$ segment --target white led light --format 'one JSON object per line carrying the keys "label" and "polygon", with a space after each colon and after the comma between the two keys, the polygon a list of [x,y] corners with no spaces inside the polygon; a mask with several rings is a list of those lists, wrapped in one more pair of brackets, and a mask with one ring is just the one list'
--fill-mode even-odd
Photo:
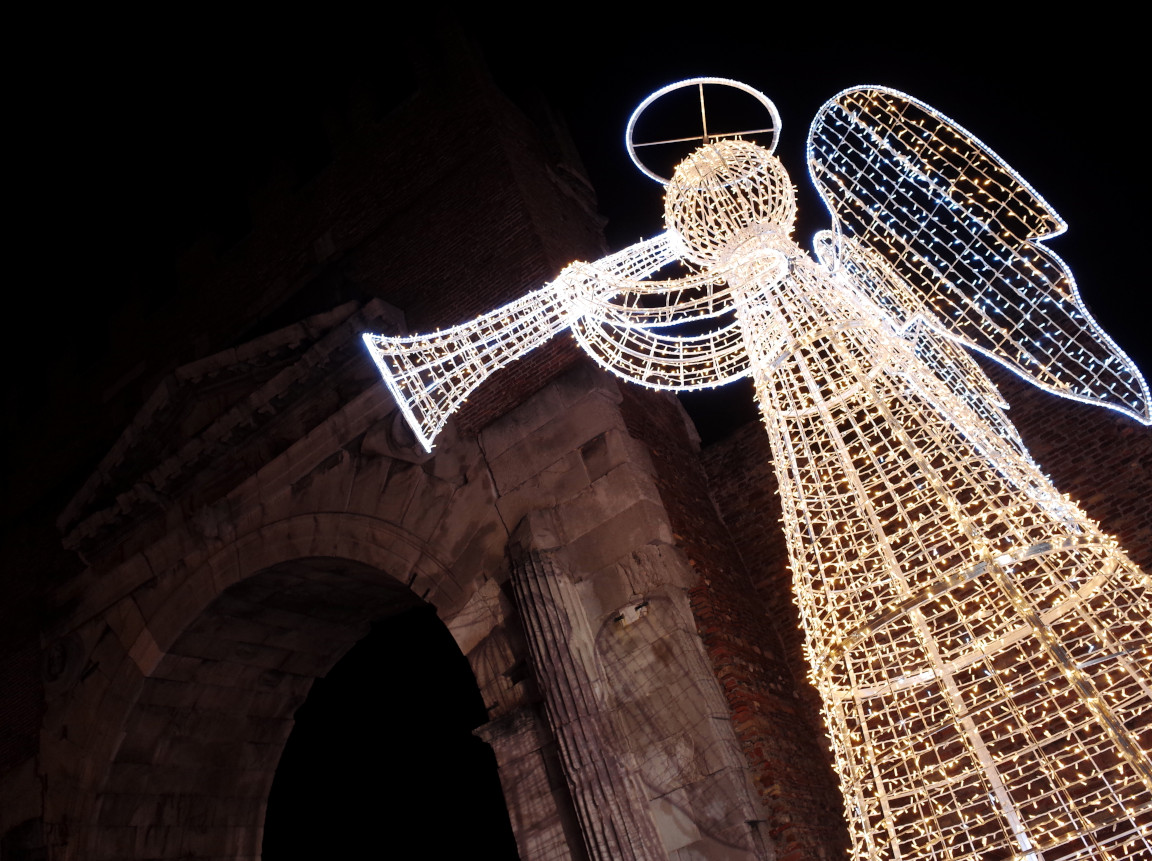
{"label": "white led light", "polygon": [[[1147,383],[1085,310],[1066,265],[1039,242],[1065,229],[1063,223],[1021,178],[967,131],[922,103],[891,90],[874,87],[846,90],[820,109],[807,141],[810,171],[833,216],[834,230],[817,235],[818,263],[792,241],[793,189],[783,167],[768,151],[738,138],[708,142],[680,164],[665,190],[666,233],[593,264],[573,263],[551,284],[468,324],[423,337],[364,336],[391,390],[426,447],[464,397],[488,376],[567,327],[597,363],[628,380],[656,388],[695,389],[751,375],[773,451],[811,678],[822,696],[857,859],[1129,859],[1152,857],[1152,676],[1152,601],[1149,578],[1038,470],[1006,416],[999,392],[962,346],[985,353],[1045,390],[1118,410],[1151,424]],[[711,331],[684,336],[667,327],[712,320]],[[650,278],[673,261],[689,272],[662,282]]]}

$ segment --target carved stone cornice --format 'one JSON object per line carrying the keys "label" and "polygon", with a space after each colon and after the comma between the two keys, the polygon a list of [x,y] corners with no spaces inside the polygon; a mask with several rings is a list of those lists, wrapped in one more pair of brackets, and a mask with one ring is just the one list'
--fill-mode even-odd
{"label": "carved stone cornice", "polygon": [[377,298],[363,305],[350,302],[239,346],[178,368],[160,385],[56,521],[66,547],[91,560],[145,522],[165,514],[176,505],[199,506],[217,499],[376,382],[371,362],[364,359],[360,333],[368,329],[398,331],[403,325],[400,311]]}

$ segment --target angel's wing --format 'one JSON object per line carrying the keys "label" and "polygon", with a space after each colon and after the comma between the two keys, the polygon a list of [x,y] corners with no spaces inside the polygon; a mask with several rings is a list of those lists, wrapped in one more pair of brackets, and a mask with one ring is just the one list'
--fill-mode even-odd
{"label": "angel's wing", "polygon": [[996,432],[997,436],[1010,444],[1014,456],[1032,459],[1017,430],[1005,413],[1008,405],[995,385],[976,361],[964,348],[926,324],[915,324],[906,334],[918,358],[925,363],[950,391]]}
{"label": "angel's wing", "polygon": [[[1095,322],[1081,301],[1073,277],[1062,260],[1038,242],[1064,231],[1064,223],[1021,177],[973,135],[927,105],[897,91],[879,87],[859,87],[843,91],[820,109],[809,132],[807,155],[812,178],[832,214],[837,235],[848,242],[831,243],[838,262],[867,267],[870,261],[884,261],[908,288],[897,293],[872,297],[909,330],[917,317],[950,338],[985,353],[1042,388],[1067,397],[1110,407],[1152,425],[1152,404],[1147,385],[1135,365]],[[853,246],[866,250],[849,263],[843,253]],[[873,285],[890,283],[887,277],[863,279]]]}

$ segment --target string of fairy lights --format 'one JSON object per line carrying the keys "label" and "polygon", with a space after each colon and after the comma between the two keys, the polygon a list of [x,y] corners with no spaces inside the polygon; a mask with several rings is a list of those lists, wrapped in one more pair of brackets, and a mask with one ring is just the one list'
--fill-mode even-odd
{"label": "string of fairy lights", "polygon": [[[706,139],[665,184],[665,234],[592,264],[573,263],[550,285],[467,324],[422,337],[364,337],[386,381],[425,446],[481,380],[566,328],[599,364],[633,382],[657,388],[694,390],[751,375],[773,452],[811,677],[823,701],[856,858],[901,861],[1131,859],[1152,857],[1152,580],[1040,472],[1006,416],[998,392],[966,350],[981,350],[1042,388],[1152,421],[1147,386],[1137,369],[1087,314],[1064,262],[1039,243],[1065,226],[1022,179],[967,131],[921,102],[881,87],[846,90],[823,107],[811,126],[808,144],[809,169],[834,218],[834,230],[818,235],[816,261],[793,242],[794,192],[785,170],[767,150],[739,138]],[[650,280],[674,263],[677,277]],[[710,324],[704,335],[676,327]]]}

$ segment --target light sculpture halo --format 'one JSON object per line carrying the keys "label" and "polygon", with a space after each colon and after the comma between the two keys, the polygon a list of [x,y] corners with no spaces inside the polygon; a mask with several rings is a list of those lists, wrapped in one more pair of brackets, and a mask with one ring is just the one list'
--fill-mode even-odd
{"label": "light sculpture halo", "polygon": [[[658,174],[643,163],[636,151],[638,146],[647,146],[656,143],[688,142],[697,139],[706,144],[709,138],[729,138],[741,135],[760,134],[770,134],[768,144],[762,145],[770,154],[775,151],[781,126],[780,116],[775,105],[765,94],[742,82],[720,77],[695,77],[671,84],[652,93],[641,102],[633,112],[628,121],[625,134],[625,144],[630,158],[643,174],[662,184],[667,184],[669,179]],[[634,139],[635,127],[640,117],[654,102],[675,91],[694,86],[701,87],[701,106],[703,119],[703,94],[702,87],[706,85],[728,86],[751,95],[769,112],[771,123],[767,128],[722,132],[710,135],[705,127],[701,135],[672,141],[654,142],[637,144]]]}

